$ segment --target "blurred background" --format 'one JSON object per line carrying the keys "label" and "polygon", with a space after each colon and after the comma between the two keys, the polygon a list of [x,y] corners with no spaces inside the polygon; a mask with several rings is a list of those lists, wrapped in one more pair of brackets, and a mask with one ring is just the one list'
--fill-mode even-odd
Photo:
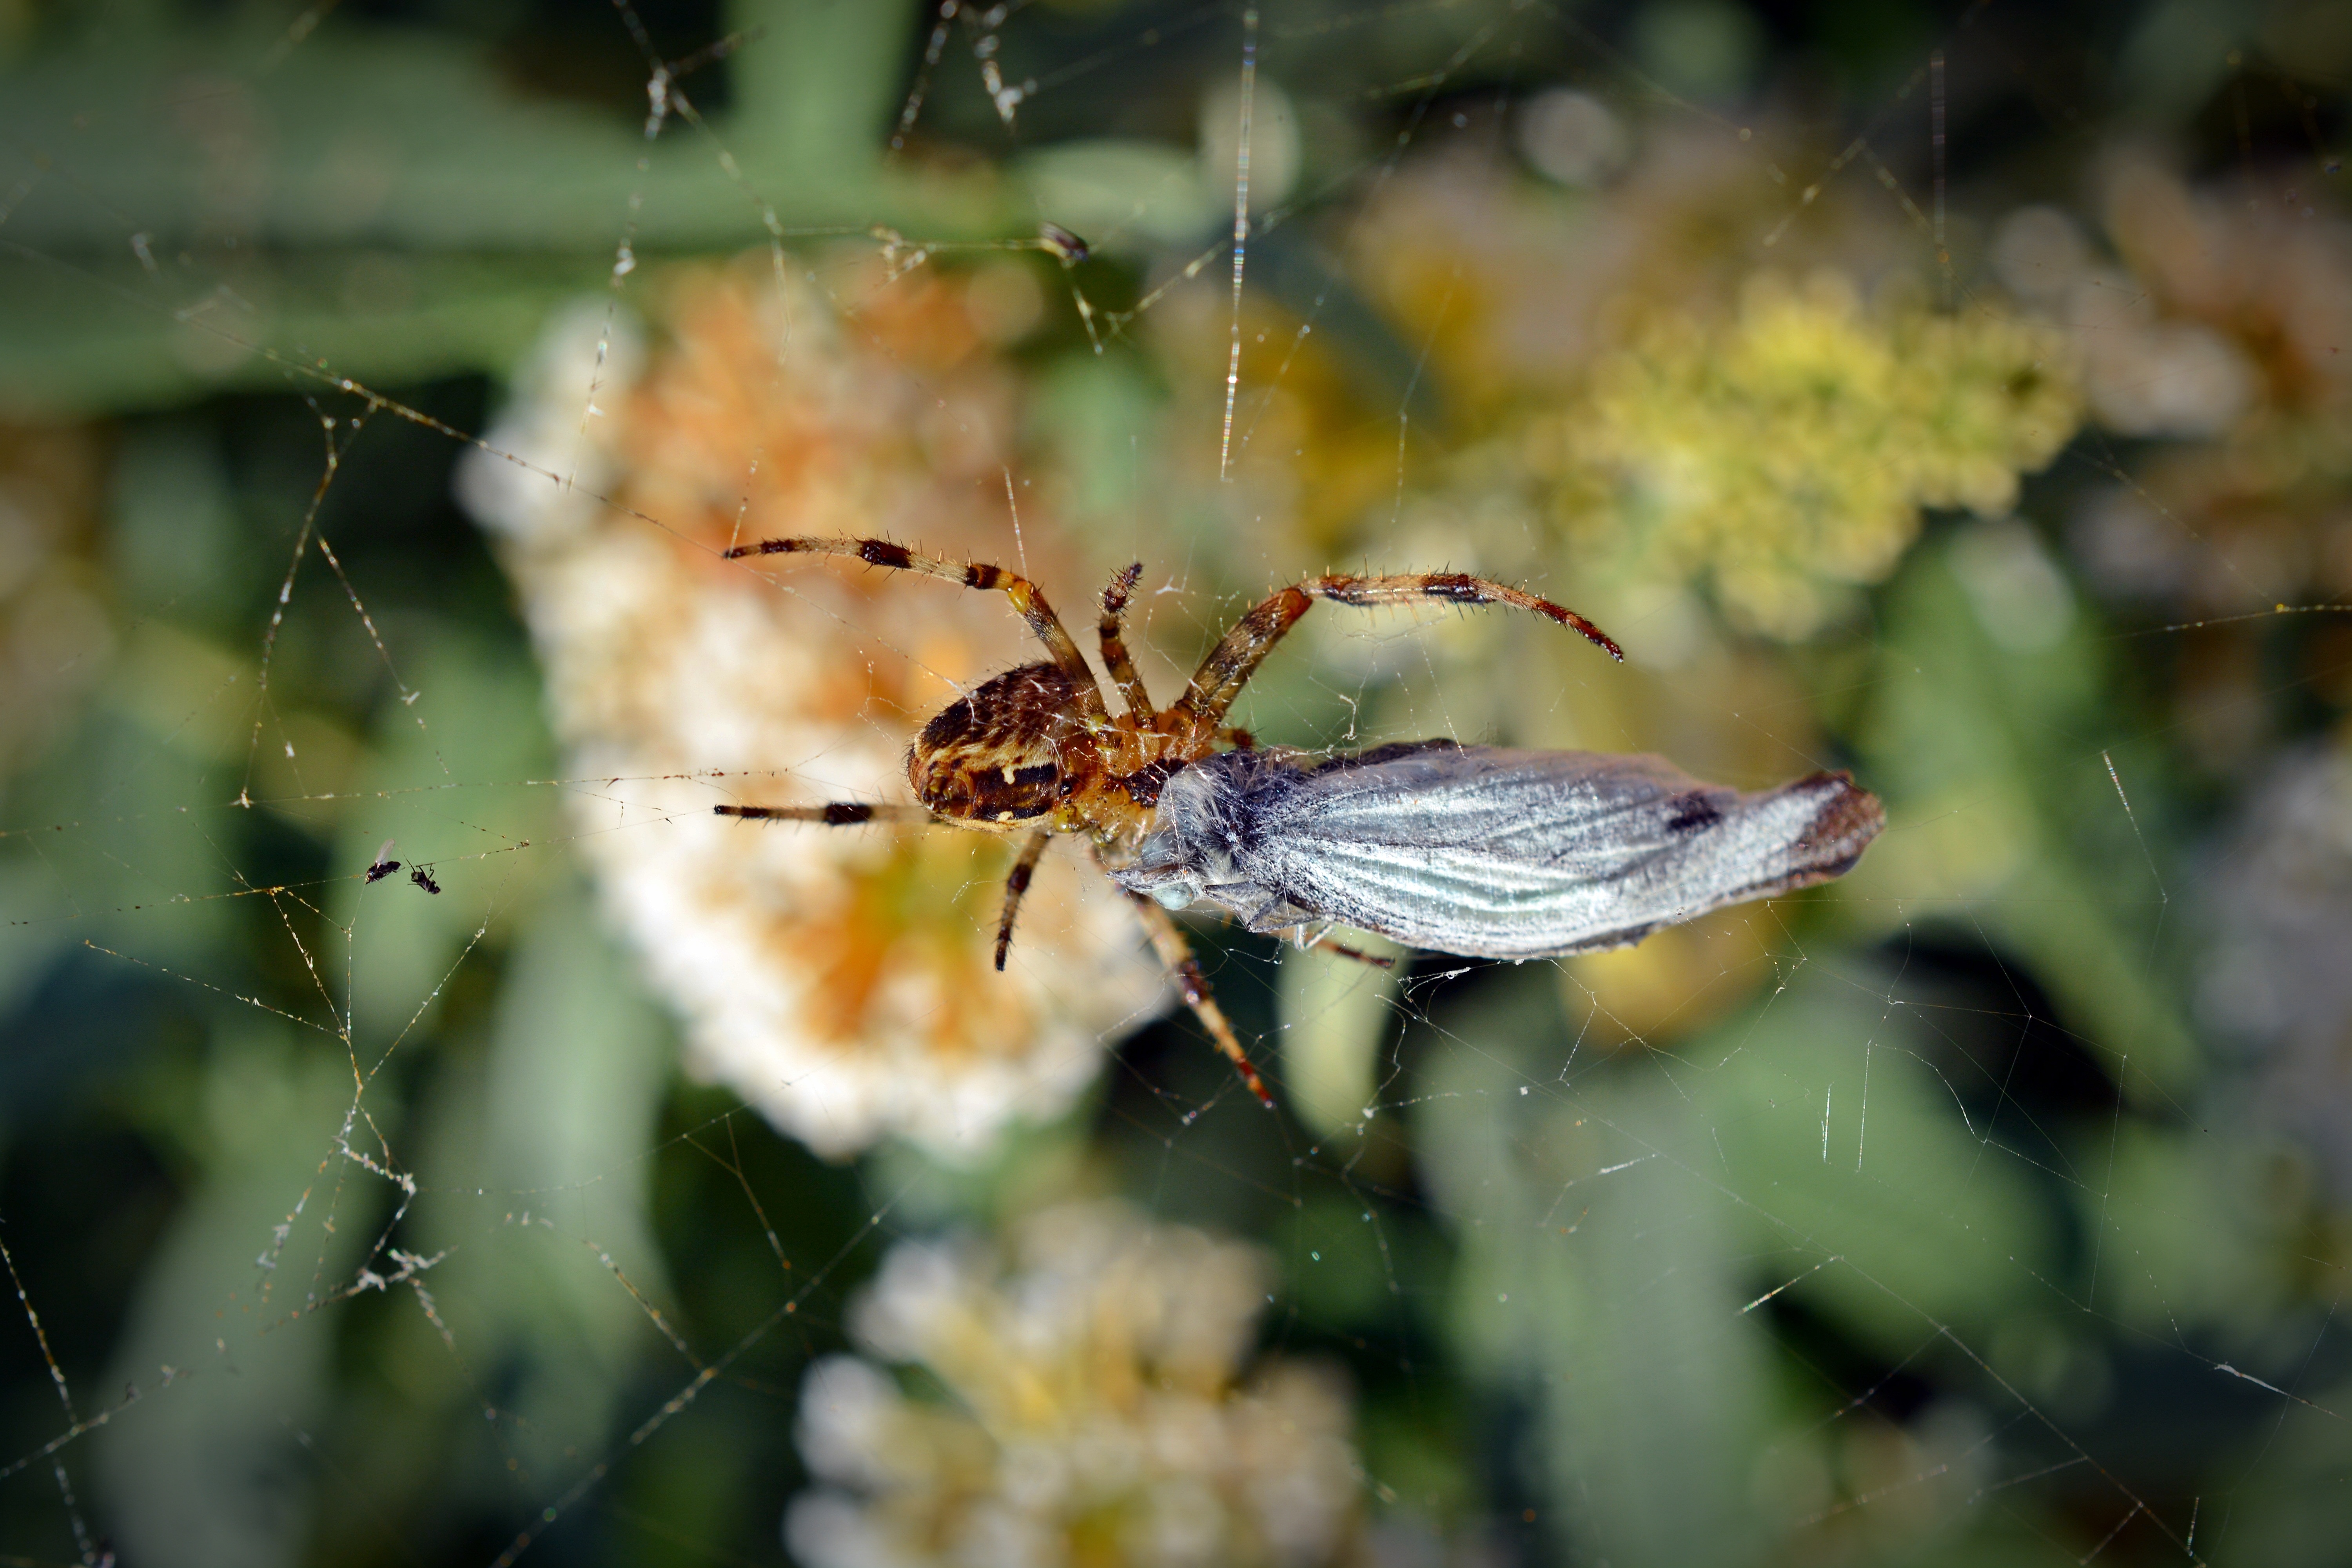
{"label": "blurred background", "polygon": [[[0,1242],[19,1306],[1,1333],[0,1559],[14,1563],[2338,1563],[2352,1534],[2352,247],[2344,174],[2352,12],[2332,4],[1018,3],[0,0]],[[1129,911],[1069,844],[1046,858],[1003,975],[988,961],[1010,847],[978,836],[721,823],[712,804],[906,799],[903,749],[929,712],[1034,648],[1001,599],[840,562],[725,563],[727,544],[783,532],[875,533],[1025,570],[1080,629],[1111,572],[1142,561],[1130,639],[1160,701],[1230,621],[1276,585],[1326,569],[1482,571],[1573,604],[1624,643],[1628,663],[1505,616],[1318,609],[1265,667],[1238,713],[1265,742],[1320,750],[1415,738],[1658,752],[1743,788],[1844,766],[1887,802],[1890,827],[1844,882],[1713,916],[1618,954],[1513,967],[1409,954],[1390,973],[1194,922],[1203,964],[1282,1102],[1261,1110],[1172,1001]]]}

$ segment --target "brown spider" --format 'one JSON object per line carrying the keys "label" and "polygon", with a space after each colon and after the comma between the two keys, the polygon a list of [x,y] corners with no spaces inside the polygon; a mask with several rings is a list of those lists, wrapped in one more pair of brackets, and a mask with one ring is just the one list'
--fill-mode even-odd
{"label": "brown spider", "polygon": [[[1318,599],[1360,606],[1427,603],[1516,605],[1570,626],[1622,662],[1618,645],[1582,616],[1546,599],[1485,579],[1453,574],[1317,576],[1281,589],[1240,618],[1202,662],[1181,698],[1165,709],[1155,708],[1123,642],[1122,616],[1141,569],[1139,563],[1118,572],[1102,595],[1098,633],[1102,656],[1126,710],[1112,716],[1100,685],[1063,624],[1034,584],[995,565],[953,562],[875,539],[793,537],[730,548],[726,558],[796,553],[838,555],[1007,594],[1051,657],[992,677],[927,722],[908,752],[908,773],[919,805],[843,802],[795,806],[719,805],[718,815],[842,826],[877,822],[942,824],[1024,838],[1009,879],[995,944],[995,967],[1003,968],[1019,905],[1052,836],[1085,835],[1097,866],[1108,870],[1129,861],[1149,827],[1163,784],[1178,771],[1225,749],[1253,747],[1248,732],[1224,725],[1226,712],[1269,651]],[[1202,1025],[1262,1102],[1273,1103],[1170,912],[1149,898],[1129,892],[1156,951]]]}

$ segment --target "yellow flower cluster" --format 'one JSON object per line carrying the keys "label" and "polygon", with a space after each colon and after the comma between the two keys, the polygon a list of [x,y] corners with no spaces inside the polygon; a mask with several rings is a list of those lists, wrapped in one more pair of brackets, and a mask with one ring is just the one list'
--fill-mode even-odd
{"label": "yellow flower cluster", "polygon": [[[1357,1543],[1358,1468],[1347,1437],[1349,1402],[1331,1373],[1272,1359],[1241,1381],[1270,1266],[1258,1249],[1150,1221],[1123,1204],[1068,1204],[1031,1216],[1015,1232],[1009,1259],[987,1245],[909,1242],[896,1247],[851,1313],[851,1329],[870,1357],[834,1356],[812,1367],[803,1388],[798,1446],[823,1486],[793,1504],[785,1531],[793,1556],[815,1568],[931,1563],[1305,1565],[1339,1561]],[[950,1399],[912,1399],[877,1362],[920,1365]]]}
{"label": "yellow flower cluster", "polygon": [[1921,507],[1962,507],[1994,515],[2014,505],[2020,474],[2046,465],[2076,429],[2082,408],[2061,335],[2042,325],[1974,308],[1948,317],[1916,307],[1865,311],[1848,280],[1827,272],[1797,285],[1772,274],[1750,279],[1733,320],[1715,326],[1681,311],[1662,312],[1595,366],[1588,395],[1566,413],[1559,435],[1570,471],[1561,503],[1580,544],[1631,580],[1703,580],[1734,621],[1780,638],[1802,638],[1836,613],[1846,592],[1885,577],[1917,532]]}

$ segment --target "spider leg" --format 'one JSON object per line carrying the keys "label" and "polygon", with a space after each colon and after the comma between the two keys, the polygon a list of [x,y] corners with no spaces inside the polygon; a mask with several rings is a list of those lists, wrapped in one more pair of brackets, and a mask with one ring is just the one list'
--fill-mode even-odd
{"label": "spider leg", "polygon": [[1142,568],[1139,562],[1116,573],[1102,595],[1098,635],[1103,658],[1129,711],[1140,721],[1150,720],[1155,710],[1123,639],[1122,616]]}
{"label": "spider leg", "polygon": [[1159,957],[1178,982],[1183,998],[1220,1051],[1232,1061],[1245,1085],[1270,1110],[1276,1105],[1272,1096],[1241,1045],[1230,1023],[1217,1003],[1184,937],[1170,912],[1149,898],[1130,893]]}
{"label": "spider leg", "polygon": [[888,541],[863,538],[793,536],[735,546],[723,552],[726,559],[774,554],[804,553],[854,557],[871,564],[908,571],[982,590],[1003,590],[1047,649],[1055,664],[1071,679],[1080,702],[1090,717],[1108,717],[1098,684],[1067,631],[1039,589],[1026,578],[992,564],[957,562],[919,552]]}
{"label": "spider leg", "polygon": [[837,802],[820,805],[785,806],[718,805],[712,808],[715,815],[748,819],[813,822],[831,826],[847,826],[872,823],[934,824],[941,820],[920,806],[904,805]]}
{"label": "spider leg", "polygon": [[1529,610],[1573,628],[1622,663],[1622,652],[1612,639],[1578,613],[1531,594],[1489,580],[1455,574],[1423,574],[1394,576],[1327,575],[1306,579],[1268,597],[1237,622],[1199,668],[1176,708],[1213,724],[1221,720],[1261,662],[1297,620],[1319,599],[1359,606],[1430,603],[1480,605],[1501,604]]}
{"label": "spider leg", "polygon": [[994,945],[994,968],[1001,973],[1004,969],[1016,917],[1036,866],[1048,846],[1050,835],[1040,829],[1027,837],[1007,879],[1005,898]]}
{"label": "spider leg", "polygon": [[1370,967],[1385,971],[1395,968],[1396,960],[1393,956],[1369,952],[1350,945],[1329,940],[1328,927],[1310,937],[1307,927],[1299,926],[1279,934],[1291,936],[1298,951],[1319,951],[1355,961]]}

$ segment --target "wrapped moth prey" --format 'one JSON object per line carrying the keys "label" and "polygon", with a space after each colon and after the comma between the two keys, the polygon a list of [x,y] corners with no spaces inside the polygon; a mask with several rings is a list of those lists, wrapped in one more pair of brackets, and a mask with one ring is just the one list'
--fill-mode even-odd
{"label": "wrapped moth prey", "polygon": [[1654,755],[1506,750],[1435,741],[1389,746],[1315,763],[1273,752],[1233,751],[1195,763],[1171,776],[1160,795],[1152,826],[1131,861],[1111,873],[1121,886],[1174,910],[1202,900],[1228,910],[1255,931],[1334,921],[1438,952],[1521,960],[1628,946],[1655,930],[1721,907],[1831,879],[1849,870],[1885,824],[1881,804],[1843,773],[1818,773],[1758,794],[1703,784]]}

